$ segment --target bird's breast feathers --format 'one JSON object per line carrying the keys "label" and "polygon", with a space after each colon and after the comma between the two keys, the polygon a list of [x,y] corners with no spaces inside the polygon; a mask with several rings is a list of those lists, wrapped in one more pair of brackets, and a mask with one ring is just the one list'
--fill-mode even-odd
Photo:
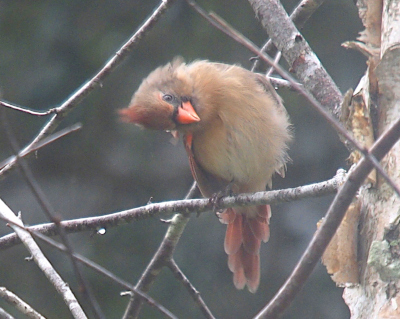
{"label": "bird's breast feathers", "polygon": [[[261,136],[262,133],[254,134],[254,131],[258,130],[255,119],[251,122],[243,121],[243,117],[238,123],[230,123],[219,118],[218,123],[205,130],[193,134],[193,143],[192,148],[194,157],[197,163],[207,172],[219,178],[225,179],[228,183],[233,181],[241,185],[254,185],[255,190],[261,190],[265,188],[266,184],[270,179],[275,169],[276,163],[277,150],[273,149],[268,141],[268,138]],[[251,190],[239,190],[242,192]]]}

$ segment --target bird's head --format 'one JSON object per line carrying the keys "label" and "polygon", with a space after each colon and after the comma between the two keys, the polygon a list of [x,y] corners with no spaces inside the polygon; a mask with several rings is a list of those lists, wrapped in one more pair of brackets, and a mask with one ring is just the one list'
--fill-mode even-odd
{"label": "bird's head", "polygon": [[148,129],[161,130],[174,130],[199,122],[200,118],[196,112],[192,97],[193,87],[191,80],[185,72],[186,64],[180,59],[175,59],[172,63],[168,64],[153,71],[142,83],[134,95],[128,108],[123,109],[119,111],[122,120],[126,122],[131,122]]}

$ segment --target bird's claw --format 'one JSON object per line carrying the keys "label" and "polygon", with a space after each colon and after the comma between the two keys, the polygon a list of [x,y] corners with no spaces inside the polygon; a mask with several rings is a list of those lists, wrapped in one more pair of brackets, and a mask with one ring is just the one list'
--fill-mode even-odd
{"label": "bird's claw", "polygon": [[221,210],[219,206],[219,203],[220,199],[224,197],[226,195],[222,192],[217,192],[219,193],[215,193],[209,198],[209,202],[212,206],[212,211],[217,214]]}

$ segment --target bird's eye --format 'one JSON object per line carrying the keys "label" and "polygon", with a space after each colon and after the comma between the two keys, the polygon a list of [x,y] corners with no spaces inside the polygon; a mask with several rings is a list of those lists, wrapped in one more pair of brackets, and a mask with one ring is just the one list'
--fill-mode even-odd
{"label": "bird's eye", "polygon": [[162,98],[165,102],[169,102],[168,103],[173,101],[174,99],[174,97],[172,95],[168,94],[164,94]]}

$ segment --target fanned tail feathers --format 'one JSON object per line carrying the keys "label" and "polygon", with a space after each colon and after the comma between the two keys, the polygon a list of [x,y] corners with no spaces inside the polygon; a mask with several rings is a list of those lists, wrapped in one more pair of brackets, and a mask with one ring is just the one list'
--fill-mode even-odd
{"label": "fanned tail feathers", "polygon": [[225,250],[228,255],[228,267],[233,273],[233,279],[236,289],[243,289],[246,284],[250,292],[255,293],[259,285],[260,279],[260,258],[259,254],[261,241],[267,242],[269,238],[269,221],[271,214],[270,205],[262,205],[256,207],[256,214],[242,213],[237,213],[233,208],[229,208],[219,215],[222,223],[227,224],[227,228],[224,245]]}

